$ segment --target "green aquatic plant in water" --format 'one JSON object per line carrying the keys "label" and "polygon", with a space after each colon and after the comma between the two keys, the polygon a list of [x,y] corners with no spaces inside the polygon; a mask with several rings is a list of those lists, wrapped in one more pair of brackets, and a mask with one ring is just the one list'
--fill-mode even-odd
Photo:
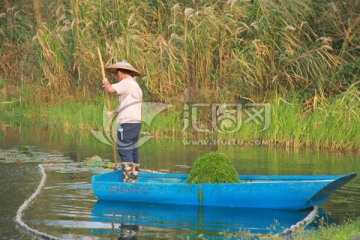
{"label": "green aquatic plant in water", "polygon": [[0,148],[0,163],[12,163],[21,164],[36,163],[41,164],[46,167],[47,170],[51,170],[60,173],[74,173],[83,172],[102,173],[114,169],[115,164],[108,159],[103,159],[98,156],[94,156],[85,160],[84,162],[75,162],[69,158],[58,152],[47,153],[34,151],[33,147],[29,146],[19,146],[18,148],[8,149],[4,149]]}
{"label": "green aquatic plant in water", "polygon": [[93,156],[93,157],[86,159],[85,164],[86,167],[100,167],[104,168],[113,169],[115,166],[116,165],[112,162],[108,162],[110,161],[105,159],[105,160],[98,156]]}
{"label": "green aquatic plant in water", "polygon": [[240,182],[237,171],[235,169],[231,161],[222,153],[211,152],[196,159],[189,174],[187,181],[187,183],[195,184],[202,183],[236,183]]}
{"label": "green aquatic plant in water", "polygon": [[86,160],[86,164],[92,166],[101,166],[103,165],[103,161],[101,157],[97,156],[94,156]]}

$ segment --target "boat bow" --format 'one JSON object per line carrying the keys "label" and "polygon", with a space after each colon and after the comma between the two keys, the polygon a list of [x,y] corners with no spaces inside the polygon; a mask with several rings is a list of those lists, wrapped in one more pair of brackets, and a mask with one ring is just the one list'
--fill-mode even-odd
{"label": "boat bow", "polygon": [[337,179],[336,179],[327,185],[318,192],[307,201],[307,204],[315,205],[319,205],[325,202],[328,197],[334,192],[338,189],[340,188],[352,179],[356,177],[357,175],[356,173],[353,173],[349,174],[341,176]]}

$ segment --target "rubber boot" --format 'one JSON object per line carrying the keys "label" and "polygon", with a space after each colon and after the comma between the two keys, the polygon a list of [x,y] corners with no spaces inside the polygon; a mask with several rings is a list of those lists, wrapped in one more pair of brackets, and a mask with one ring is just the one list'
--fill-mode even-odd
{"label": "rubber boot", "polygon": [[133,164],[133,166],[131,170],[131,182],[137,182],[138,176],[140,165],[141,164]]}
{"label": "rubber boot", "polygon": [[133,163],[129,163],[126,162],[122,163],[121,164],[122,171],[123,177],[123,182],[132,182],[132,169],[134,168]]}

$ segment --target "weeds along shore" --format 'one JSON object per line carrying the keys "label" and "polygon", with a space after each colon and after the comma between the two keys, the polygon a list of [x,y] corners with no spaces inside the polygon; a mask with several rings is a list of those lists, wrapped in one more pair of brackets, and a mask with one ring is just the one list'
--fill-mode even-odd
{"label": "weeds along shore", "polygon": [[[349,92],[349,96],[324,102],[319,102],[305,111],[305,106],[295,97],[288,102],[281,98],[272,100],[268,105],[270,109],[268,116],[262,115],[256,120],[247,122],[244,118],[235,120],[233,116],[222,115],[226,118],[217,122],[217,131],[213,129],[212,119],[206,114],[211,108],[204,113],[200,112],[196,119],[191,115],[188,120],[184,115],[184,107],[171,107],[157,114],[151,122],[143,123],[142,131],[151,133],[153,137],[181,137],[185,139],[205,139],[209,141],[216,141],[216,145],[227,145],[240,146],[250,142],[256,143],[260,141],[261,145],[272,146],[278,146],[297,149],[306,147],[319,150],[342,151],[359,153],[359,145],[360,119],[357,115],[360,111],[359,104]],[[62,131],[70,131],[89,132],[93,130],[102,130],[106,129],[104,117],[104,102],[99,97],[96,101],[86,102],[66,101],[58,104],[46,105],[47,104],[21,106],[13,103],[0,106],[2,114],[0,122],[16,126],[28,121],[34,121],[41,124],[53,126]],[[264,131],[265,122],[265,117],[269,124]],[[222,129],[222,125],[228,126],[228,131]],[[241,113],[245,115],[245,109],[241,109]],[[191,123],[186,127],[187,121]],[[196,141],[199,145],[204,144]]]}
{"label": "weeds along shore", "polygon": [[[223,103],[238,104],[255,103],[271,105],[271,120],[265,131],[263,124],[244,120],[239,131],[219,132],[218,138],[264,139],[273,145],[297,148],[308,147],[323,149],[359,151],[359,116],[360,112],[359,73],[360,19],[358,15],[359,6],[351,0],[315,1],[258,0],[250,1],[159,1],[136,0],[132,1],[95,1],[91,0],[66,2],[58,0],[48,4],[41,0],[35,0],[30,3],[22,0],[6,1],[0,5],[0,101],[1,119],[15,123],[23,118],[38,118],[66,129],[88,129],[102,126],[103,93],[100,66],[95,48],[100,47],[106,65],[124,59],[134,64],[144,74],[137,79],[143,90],[145,101],[170,104],[174,107],[157,116],[152,124],[143,128],[161,135],[194,134],[191,128],[184,132],[184,105]],[[205,121],[202,125],[209,128],[211,124]],[[230,121],[222,123],[228,127]]]}

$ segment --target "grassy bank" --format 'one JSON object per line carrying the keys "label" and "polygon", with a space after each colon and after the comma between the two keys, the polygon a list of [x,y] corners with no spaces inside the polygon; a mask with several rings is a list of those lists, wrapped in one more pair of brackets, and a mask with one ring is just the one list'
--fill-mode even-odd
{"label": "grassy bank", "polygon": [[[269,103],[271,107],[271,123],[262,131],[265,123],[246,118],[246,114],[259,109],[243,106],[243,122],[239,131],[218,132],[218,138],[263,139],[270,144],[296,148],[304,146],[313,148],[342,149],[358,151],[359,135],[359,124],[360,20],[358,13],[359,6],[351,0],[336,0],[332,1],[314,0],[295,1],[281,0],[230,1],[144,0],[126,1],[96,0],[70,1],[56,0],[49,4],[42,0],[27,1],[16,0],[3,2],[0,7],[0,104],[2,116],[12,122],[20,121],[21,117],[36,118],[56,124],[65,129],[75,128],[79,129],[102,128],[102,103],[97,97],[102,95],[101,77],[96,48],[100,47],[106,64],[126,59],[135,65],[143,74],[138,80],[144,92],[144,100],[171,104],[175,107],[158,116],[146,130],[160,134],[182,134],[191,138],[195,134],[208,138],[214,130],[209,119],[210,109],[200,114],[199,125],[208,129],[211,133],[198,133],[191,124],[185,133],[180,131],[183,127],[184,104],[189,104],[189,114],[197,103],[242,103],[247,101],[259,103]],[[230,128],[233,120],[227,116],[218,123]]]}
{"label": "grassy bank", "polygon": [[244,135],[248,138],[261,139],[266,139],[278,144],[291,148],[308,147],[319,149],[339,150],[343,149],[359,151],[360,127],[359,115],[360,111],[359,96],[356,89],[352,89],[341,97],[329,99],[325,101],[314,100],[312,103],[303,103],[295,96],[289,99],[277,98],[270,102],[271,108],[271,123],[268,129],[263,131],[259,130],[254,133],[253,128],[259,129],[259,126],[254,126],[254,123],[241,129],[239,134]]}
{"label": "grassy bank", "polygon": [[[212,127],[211,106],[203,109],[196,118],[192,114],[184,118],[185,107],[174,106],[157,114],[153,121],[143,124],[143,131],[159,137],[180,135],[189,141],[198,140],[204,140],[218,138],[218,145],[239,145],[243,142],[260,141],[266,145],[283,146],[289,148],[295,148],[308,147],[316,149],[339,150],[359,152],[360,132],[360,119],[358,115],[360,111],[360,101],[355,90],[350,90],[339,98],[335,98],[328,101],[315,101],[307,105],[298,100],[296,95],[288,99],[284,99],[279,97],[269,102],[269,117],[262,113],[263,120],[253,121],[246,115],[246,111],[252,110],[243,106],[241,119],[232,119],[233,116],[221,115],[225,117],[215,125],[219,130],[217,135]],[[97,98],[94,102],[85,102],[65,101],[61,103],[52,105],[30,105],[22,106],[18,103],[0,105],[2,113],[0,119],[7,124],[18,125],[23,121],[32,120],[46,124],[54,125],[63,130],[72,130],[89,131],[93,129],[102,130],[104,123],[103,119],[104,103],[101,98]],[[264,130],[265,120],[268,117],[269,126]],[[185,129],[185,120],[189,121],[189,126]],[[194,105],[188,104],[188,108],[192,110]],[[226,129],[222,129],[222,124],[226,124]],[[242,120],[241,126],[236,125]],[[203,133],[199,130],[209,130]],[[115,100],[112,106],[116,106]],[[235,144],[229,141],[237,141]]]}
{"label": "grassy bank", "polygon": [[356,221],[350,221],[341,225],[337,225],[325,226],[321,227],[317,230],[308,232],[302,232],[293,239],[299,240],[301,239],[316,240],[320,239],[335,240],[347,240],[358,239],[360,236],[360,221],[359,219]]}

